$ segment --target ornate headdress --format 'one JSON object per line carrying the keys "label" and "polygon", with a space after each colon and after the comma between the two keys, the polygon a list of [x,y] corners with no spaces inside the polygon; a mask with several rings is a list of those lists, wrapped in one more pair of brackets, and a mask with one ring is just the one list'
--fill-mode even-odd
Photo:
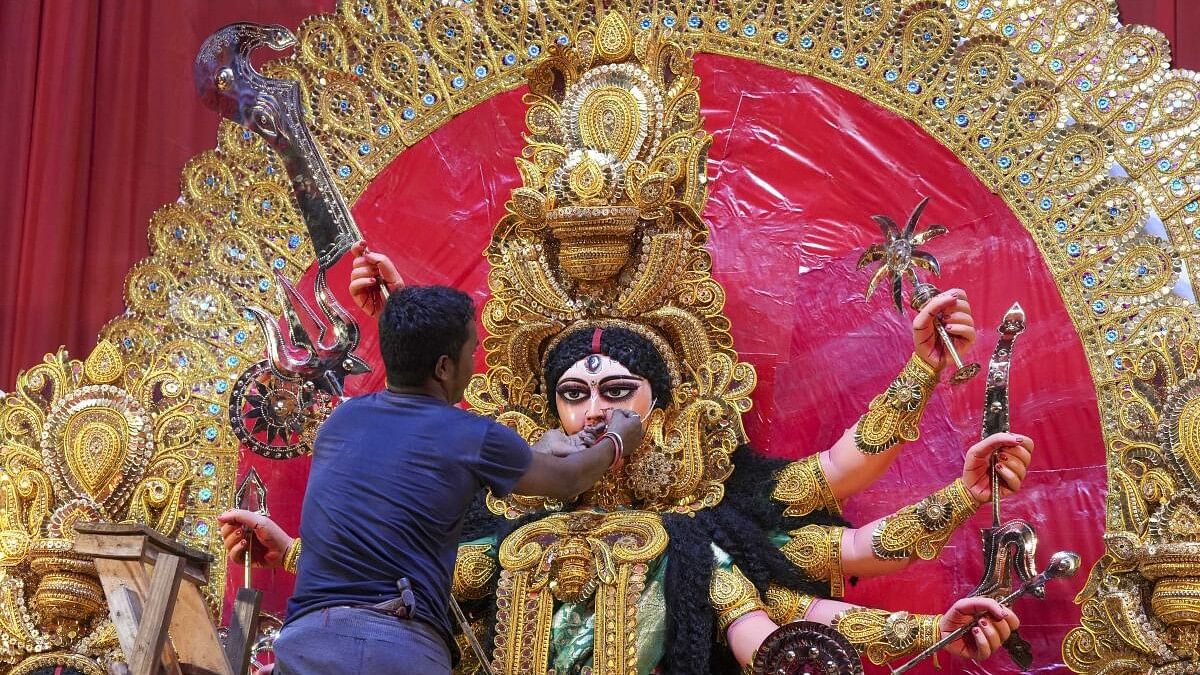
{"label": "ornate headdress", "polygon": [[[662,354],[672,378],[672,404],[652,415],[647,440],[617,475],[609,475],[587,498],[602,506],[637,503],[647,508],[689,510],[715,505],[723,496],[723,482],[731,470],[729,455],[744,439],[741,415],[748,410],[756,378],[752,366],[738,361],[723,308],[726,294],[710,274],[711,260],[705,246],[709,232],[699,216],[706,199],[706,159],[712,137],[703,130],[692,55],[654,30],[635,35],[626,17],[611,11],[594,31],[580,31],[573,46],[558,46],[528,74],[527,147],[517,161],[524,186],[514,189],[487,251],[491,296],[483,311],[488,372],[473,379],[466,398],[477,411],[495,416],[532,440],[551,424],[548,396],[554,384],[540,382],[545,355],[562,335],[599,326],[623,326],[650,340]],[[490,505],[511,515],[546,503],[542,500],[517,497]]]}

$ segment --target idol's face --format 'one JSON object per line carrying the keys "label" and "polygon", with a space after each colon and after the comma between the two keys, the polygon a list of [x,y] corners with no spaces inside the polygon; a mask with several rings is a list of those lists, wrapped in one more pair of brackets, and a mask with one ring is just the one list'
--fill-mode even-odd
{"label": "idol's face", "polygon": [[614,408],[633,410],[645,419],[649,414],[654,401],[649,381],[631,373],[624,365],[604,355],[592,354],[576,362],[562,376],[555,387],[555,402],[563,432],[571,436],[586,427],[594,426],[604,422],[608,411]]}

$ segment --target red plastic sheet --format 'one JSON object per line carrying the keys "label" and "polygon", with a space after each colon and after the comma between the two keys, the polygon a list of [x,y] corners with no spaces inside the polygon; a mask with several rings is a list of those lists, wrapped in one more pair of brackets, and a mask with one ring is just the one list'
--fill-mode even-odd
{"label": "red plastic sheet", "polygon": [[[1025,637],[1033,643],[1036,673],[1063,672],[1059,644],[1080,615],[1072,600],[1102,549],[1105,467],[1094,389],[1072,322],[1033,240],[999,197],[989,192],[956,157],[913,124],[857,96],[821,81],[730,58],[698,56],[706,128],[715,136],[709,163],[711,195],[703,216],[711,228],[715,276],[725,286],[736,349],[758,370],[759,382],[746,424],[753,443],[771,455],[798,458],[828,447],[888,384],[911,352],[910,315],[898,315],[884,293],[864,301],[868,273],[854,269],[858,253],[880,236],[869,216],[882,212],[902,221],[923,195],[933,198],[922,222],[946,224],[951,232],[928,245],[943,265],[942,288],[966,288],[981,332],[970,359],[986,363],[997,336],[995,327],[1014,300],[1023,304],[1030,326],[1017,344],[1011,392],[1013,430],[1033,437],[1038,447],[1023,492],[1005,501],[1004,516],[1032,521],[1041,536],[1039,567],[1055,550],[1072,549],[1084,556],[1084,570],[1074,581],[1049,586],[1047,600],[1022,600],[1017,606]],[[445,283],[472,292],[481,307],[487,295],[484,249],[518,175],[512,158],[522,151],[523,109],[518,91],[495,97],[459,117],[405,153],[380,175],[353,208],[356,220],[373,247],[391,255],[408,283]],[[939,386],[926,410],[920,440],[909,445],[889,474],[846,505],[849,518],[862,524],[918,500],[961,474],[963,451],[979,438],[983,383],[981,377],[962,387]],[[982,512],[959,531],[939,558],[885,578],[861,580],[846,593],[849,601],[891,609],[937,613],[975,586],[982,571],[978,530],[989,522]],[[308,460],[278,462],[251,457],[271,488],[272,512],[289,531],[296,531]],[[351,394],[383,386],[374,325],[364,318],[361,354],[376,366],[375,372],[349,380]],[[1017,673],[1004,655],[978,665],[943,657],[943,673]],[[270,585],[266,608],[280,610],[292,583],[284,573],[259,573],[258,585]],[[344,299],[349,260],[337,265],[329,279]]]}

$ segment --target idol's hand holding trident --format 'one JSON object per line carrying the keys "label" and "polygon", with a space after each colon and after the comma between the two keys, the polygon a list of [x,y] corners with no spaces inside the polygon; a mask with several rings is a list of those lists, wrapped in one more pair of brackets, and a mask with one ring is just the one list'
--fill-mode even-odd
{"label": "idol's hand holding trident", "polygon": [[976,363],[964,364],[958,350],[968,348],[974,341],[975,331],[965,293],[957,289],[942,293],[935,285],[920,280],[916,271],[917,266],[940,276],[940,265],[933,255],[918,248],[930,240],[947,232],[943,225],[933,225],[921,232],[916,232],[916,225],[928,201],[926,197],[914,209],[902,231],[890,217],[883,215],[872,216],[884,234],[884,242],[871,245],[860,257],[857,266],[861,269],[873,262],[880,262],[869,283],[866,293],[868,300],[884,278],[890,274],[893,303],[898,311],[903,311],[903,288],[905,278],[911,283],[910,306],[919,312],[913,323],[917,355],[940,372],[948,359],[956,366],[950,382],[960,384],[975,376],[981,367]]}

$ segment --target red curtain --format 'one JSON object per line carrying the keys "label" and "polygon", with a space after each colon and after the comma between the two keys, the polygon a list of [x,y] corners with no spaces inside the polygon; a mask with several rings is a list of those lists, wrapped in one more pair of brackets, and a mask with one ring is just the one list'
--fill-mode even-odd
{"label": "red curtain", "polygon": [[240,19],[295,27],[305,16],[332,10],[334,0],[192,0],[173,2],[106,0],[22,0],[0,3],[0,90],[6,95],[4,132],[0,141],[0,391],[11,388],[18,371],[39,362],[43,354],[65,344],[75,356],[86,356],[104,322],[123,311],[123,278],[132,263],[148,254],[146,227],[153,210],[178,198],[180,169],[190,156],[214,146],[218,117],[199,103],[192,87],[191,65],[202,39],[223,25]]}

